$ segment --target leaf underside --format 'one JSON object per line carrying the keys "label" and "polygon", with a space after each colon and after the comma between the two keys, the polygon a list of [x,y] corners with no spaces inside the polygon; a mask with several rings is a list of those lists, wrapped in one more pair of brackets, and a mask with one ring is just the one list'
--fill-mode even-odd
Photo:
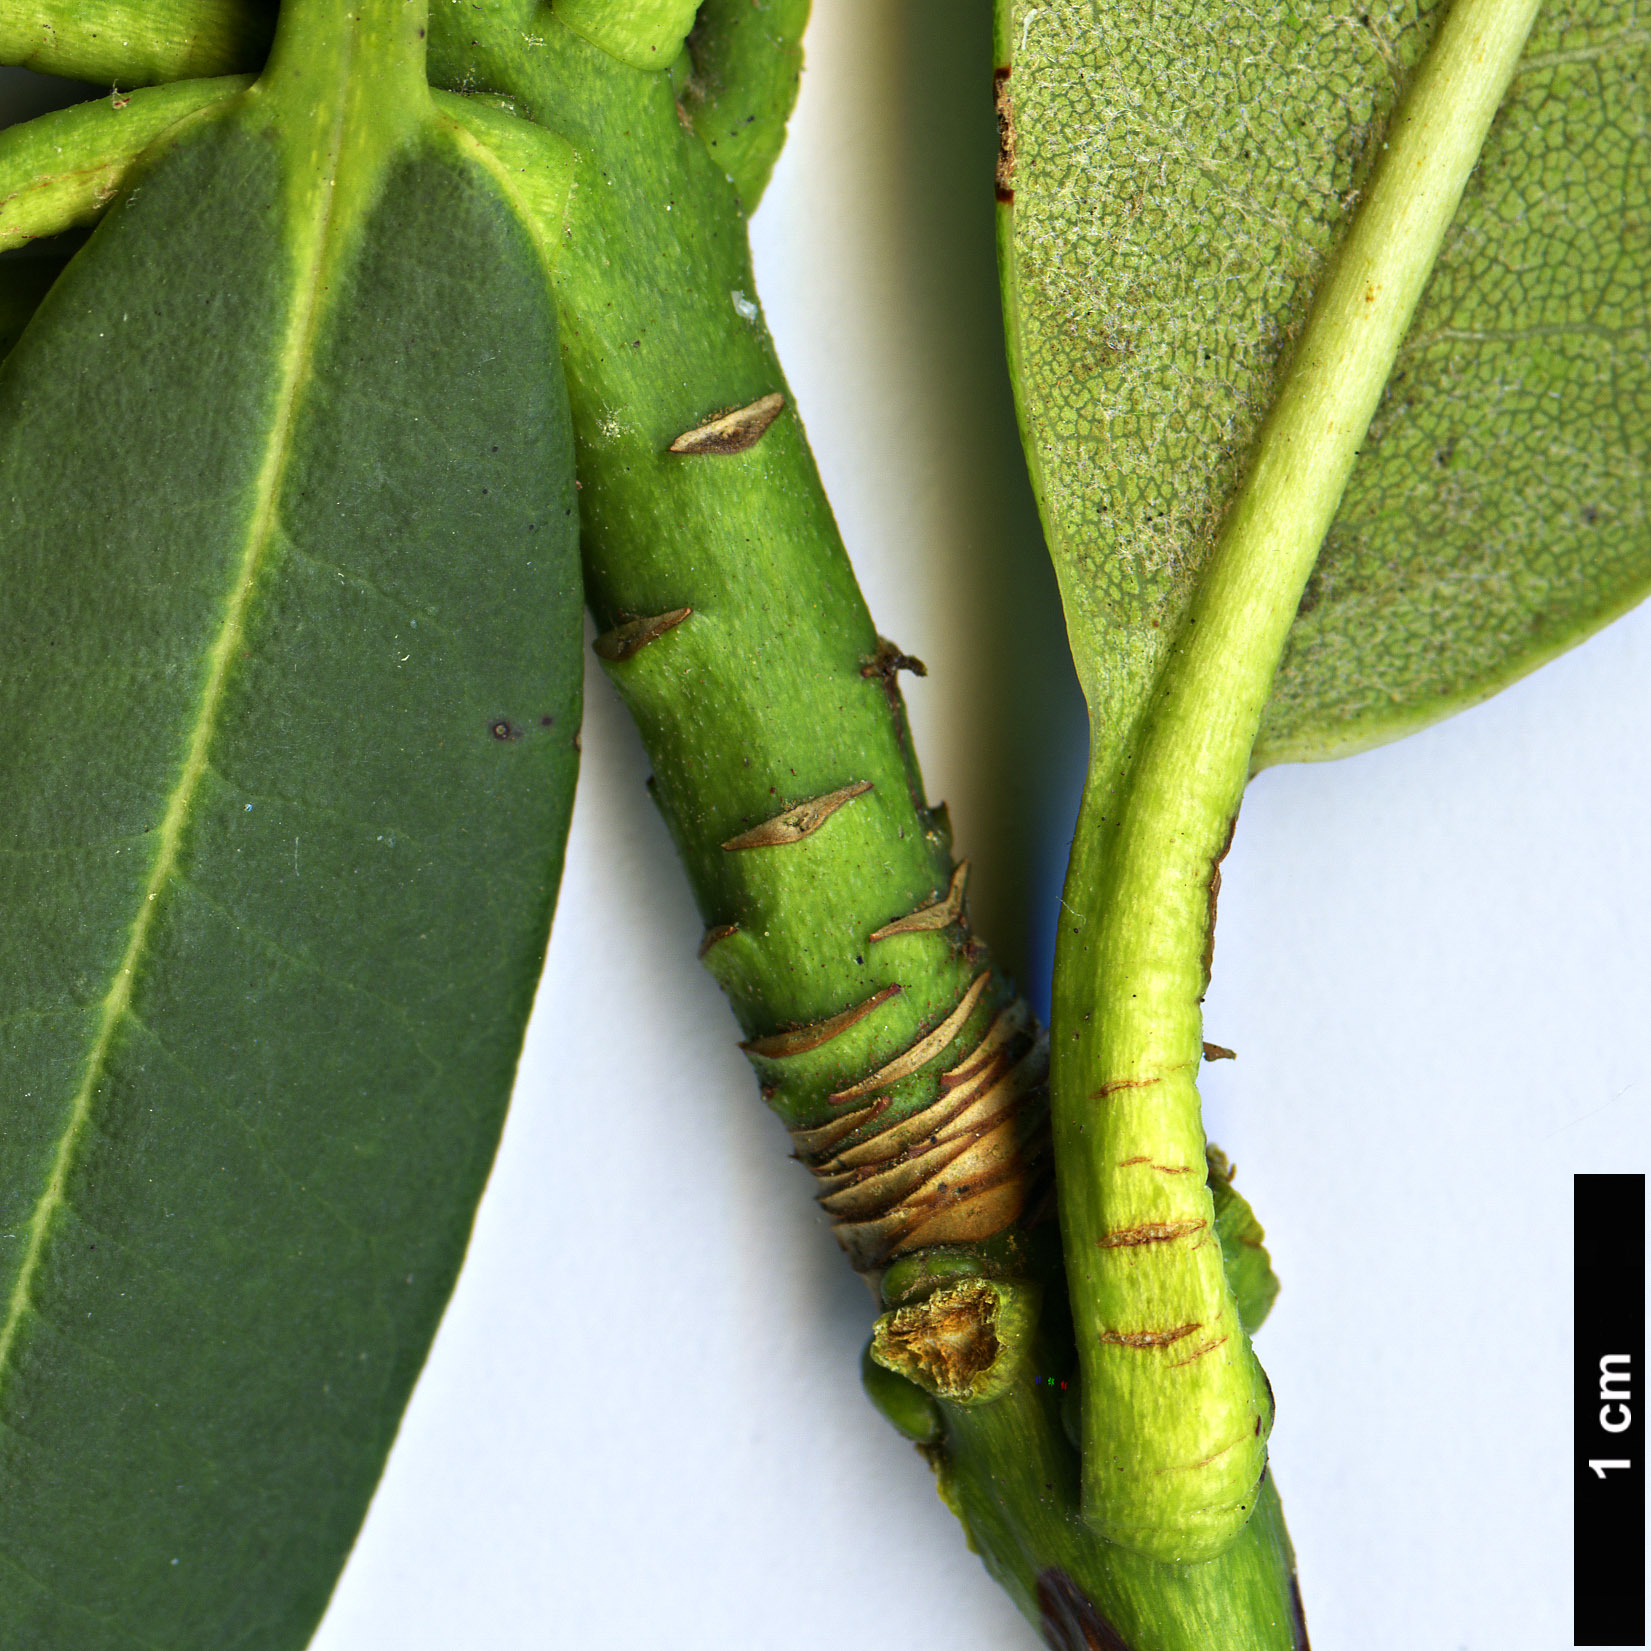
{"label": "leaf underside", "polygon": [[[1253,5],[1007,3],[1015,150],[1005,286],[1028,452],[1061,582],[1073,647],[1103,748],[1122,751],[1156,679],[1318,280],[1351,215],[1399,93],[1426,46],[1438,8],[1410,0],[1356,7],[1273,0]],[[1302,604],[1261,730],[1255,764],[1339,755],[1398,736],[1492,693],[1634,604],[1651,588],[1644,459],[1651,416],[1651,343],[1644,296],[1650,251],[1651,35],[1636,0],[1545,10],[1435,270]]]}
{"label": "leaf underside", "polygon": [[699,136],[736,187],[748,215],[757,208],[783,144],[787,122],[795,103],[803,61],[802,40],[812,0],[771,0],[759,9],[744,0],[703,0],[687,43],[693,71],[680,100]]}
{"label": "leaf underside", "polygon": [[278,148],[229,117],[197,126],[145,172],[57,282],[0,373],[0,728],[0,1086],[7,1097],[0,1165],[0,1643],[20,1651],[158,1646],[301,1647],[354,1536],[460,1261],[499,1130],[548,927],[573,784],[579,689],[579,600],[569,427],[543,266],[483,172],[433,139],[394,162],[307,335],[287,330],[304,278],[284,236]]}
{"label": "leaf underside", "polygon": [[1253,1335],[1269,1314],[1281,1288],[1265,1245],[1265,1232],[1245,1198],[1233,1186],[1233,1168],[1218,1148],[1209,1149],[1209,1184],[1215,1211],[1215,1228],[1221,1247],[1225,1272],[1245,1331]]}

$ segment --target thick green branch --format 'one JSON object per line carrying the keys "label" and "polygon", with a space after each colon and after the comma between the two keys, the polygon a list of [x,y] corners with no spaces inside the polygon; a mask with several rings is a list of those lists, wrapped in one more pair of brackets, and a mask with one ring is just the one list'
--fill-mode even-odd
{"label": "thick green branch", "polygon": [[[724,172],[678,115],[690,65],[685,54],[665,73],[643,74],[540,14],[531,33],[441,29],[438,9],[432,61],[448,84],[504,93],[573,143],[579,162],[556,275],[580,452],[587,593],[601,627],[596,651],[635,714],[655,768],[654,794],[678,843],[707,924],[703,958],[729,992],[768,1101],[792,1129],[798,1156],[822,1177],[822,1198],[856,1264],[877,1272],[889,1308],[933,1307],[883,1327],[882,1354],[933,1383],[933,1398],[888,1368],[873,1377],[882,1400],[923,1443],[989,1566],[1036,1623],[1055,1633],[1067,1618],[1154,1651],[1281,1651],[1297,1642],[1288,1545],[1270,1524],[1194,1577],[1104,1543],[1077,1516],[1077,1462],[1048,1376],[1071,1374],[1073,1351],[1052,1224],[1040,1215],[1021,1118],[1036,1124],[1037,1042],[965,922],[962,875],[951,867],[943,817],[926,808],[893,675],[901,656],[872,630],[753,300],[742,213]],[[949,1336],[968,1331],[981,1318],[961,1360]],[[924,1343],[925,1320],[945,1320],[944,1337]]]}
{"label": "thick green branch", "polygon": [[[436,48],[452,79],[506,92],[569,138],[580,158],[569,216],[545,227],[561,245],[557,281],[578,431],[588,599],[603,630],[596,652],[637,718],[655,762],[654,793],[684,856],[708,926],[702,959],[730,994],[768,1101],[793,1130],[798,1154],[821,1178],[822,1198],[854,1260],[869,1269],[921,1243],[994,1234],[1012,1224],[1026,1202],[1019,1102],[1041,1093],[1042,1058],[1033,1029],[968,931],[943,815],[926,807],[893,677],[902,657],[879,641],[860,598],[764,329],[751,318],[753,283],[737,200],[721,167],[680,117],[681,39],[670,72],[646,72],[560,23],[556,11],[523,31],[498,31],[493,55],[452,64],[440,32]],[[978,1068],[966,1064],[995,1027],[998,1039]]]}
{"label": "thick green branch", "polygon": [[1056,984],[1056,1147],[1062,1170],[1062,1223],[1083,1372],[1084,1515],[1110,1539],[1163,1559],[1204,1559],[1231,1544],[1254,1505],[1272,1405],[1223,1275],[1205,1178],[1196,1080],[1216,866],[1231,833],[1263,704],[1302,590],[1442,240],[1535,15],[1535,0],[1459,0],[1423,62],[1350,233],[1320,293],[1226,521],[1119,794],[1091,789],[1066,897],[1081,926],[1064,932]]}

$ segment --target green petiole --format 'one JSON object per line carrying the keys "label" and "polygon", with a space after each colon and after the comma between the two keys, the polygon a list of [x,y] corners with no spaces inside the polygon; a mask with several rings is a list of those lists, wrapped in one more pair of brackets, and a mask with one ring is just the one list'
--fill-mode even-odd
{"label": "green petiole", "polygon": [[1226,1549],[1250,1515],[1263,1466],[1272,1405],[1223,1273],[1206,1181],[1196,1076],[1218,866],[1239,805],[1258,723],[1296,606],[1411,317],[1537,11],[1535,0],[1459,0],[1423,62],[1350,233],[1318,297],[1130,760],[1105,771],[1086,797],[1065,900],[1079,921],[1062,927],[1055,988],[1054,1109],[1064,1242],[1081,1365],[1085,1518],[1111,1541],[1164,1560],[1204,1560]]}
{"label": "green petiole", "polygon": [[263,61],[273,38],[276,6],[254,0],[75,0],[72,5],[53,4],[48,0],[19,0],[0,8],[0,62],[91,83],[129,87],[251,71]]}
{"label": "green petiole", "polygon": [[112,200],[130,167],[144,150],[183,119],[251,85],[250,76],[231,76],[145,88],[121,97],[78,104],[6,130],[0,137],[0,251],[95,222]]}

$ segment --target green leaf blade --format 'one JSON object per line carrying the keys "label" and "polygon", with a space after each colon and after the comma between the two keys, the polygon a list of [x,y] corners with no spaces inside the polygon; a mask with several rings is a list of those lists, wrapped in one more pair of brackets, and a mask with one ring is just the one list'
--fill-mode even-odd
{"label": "green leaf blade", "polygon": [[[549,921],[577,759],[579,606],[569,428],[542,262],[495,186],[442,137],[416,137],[370,186],[354,251],[335,260],[285,430],[280,365],[296,284],[280,152],[250,115],[199,128],[150,170],[57,284],[0,378],[0,502],[6,558],[5,821],[0,1043],[8,1096],[25,1095],[0,1136],[1,1235],[12,1321],[0,1370],[0,1545],[17,1567],[0,1578],[0,1636],[8,1646],[302,1645],[353,1538],[458,1265],[499,1129]],[[267,546],[249,563],[242,549],[271,463],[280,472]]]}
{"label": "green leaf blade", "polygon": [[[1357,203],[1398,96],[1431,36],[1438,7],[1407,0],[1345,14],[1278,1],[1257,11],[1004,3],[999,31],[1015,137],[1014,198],[1003,217],[1005,297],[1027,446],[1103,763],[1123,762],[1321,274]],[[1632,0],[1544,11],[1474,176],[1320,558],[1260,733],[1255,764],[1339,755],[1393,738],[1492,694],[1640,601],[1651,585],[1643,474],[1651,380],[1644,279],[1651,247],[1647,202],[1648,36]]]}
{"label": "green leaf blade", "polygon": [[1340,234],[1406,75],[1431,39],[1432,8],[1404,1],[1370,10],[1368,24],[1275,0],[1243,11],[1127,3],[1100,11],[1074,0],[1050,6],[1003,0],[999,29],[1013,68],[1007,84],[1015,138],[1012,203],[1003,207],[1003,273],[1024,436],[1062,591],[1076,667],[1090,704],[1097,756],[1120,761],[1164,662],[1274,389],[1277,368]]}
{"label": "green leaf blade", "polygon": [[1391,740],[1495,693],[1638,603],[1651,589],[1651,521],[1647,521],[1645,459],[1651,415],[1651,329],[1644,276],[1651,263],[1651,36],[1630,5],[1555,9],[1543,15],[1462,205],[1306,594],[1259,736],[1254,765],[1337,756]]}

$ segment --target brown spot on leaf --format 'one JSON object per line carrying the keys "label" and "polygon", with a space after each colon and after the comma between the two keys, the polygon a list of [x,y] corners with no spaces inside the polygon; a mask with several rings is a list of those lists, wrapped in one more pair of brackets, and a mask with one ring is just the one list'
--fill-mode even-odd
{"label": "brown spot on leaf", "polygon": [[998,148],[995,178],[996,199],[1001,204],[1013,203],[1017,144],[1010,86],[1011,68],[1001,67],[994,72],[994,100],[998,132]]}
{"label": "brown spot on leaf", "polygon": [[508,720],[500,718],[492,723],[489,730],[494,739],[501,742],[512,742],[518,740],[522,737],[522,730]]}
{"label": "brown spot on leaf", "polygon": [[1052,1651],[1132,1651],[1128,1642],[1064,1571],[1052,1567],[1039,1574],[1036,1595],[1043,1638]]}
{"label": "brown spot on leaf", "polygon": [[836,811],[855,798],[873,789],[872,781],[859,781],[822,796],[794,805],[759,825],[724,842],[721,846],[726,851],[734,852],[766,847],[782,846],[802,840],[820,827]]}
{"label": "brown spot on leaf", "polygon": [[770,427],[785,405],[784,396],[775,391],[746,406],[719,415],[677,437],[669,446],[670,453],[694,455],[732,455],[744,452],[755,445]]}
{"label": "brown spot on leaf", "polygon": [[612,663],[624,662],[632,658],[650,643],[674,628],[691,616],[693,610],[685,606],[656,615],[629,619],[602,633],[593,642],[593,650],[599,658]]}

